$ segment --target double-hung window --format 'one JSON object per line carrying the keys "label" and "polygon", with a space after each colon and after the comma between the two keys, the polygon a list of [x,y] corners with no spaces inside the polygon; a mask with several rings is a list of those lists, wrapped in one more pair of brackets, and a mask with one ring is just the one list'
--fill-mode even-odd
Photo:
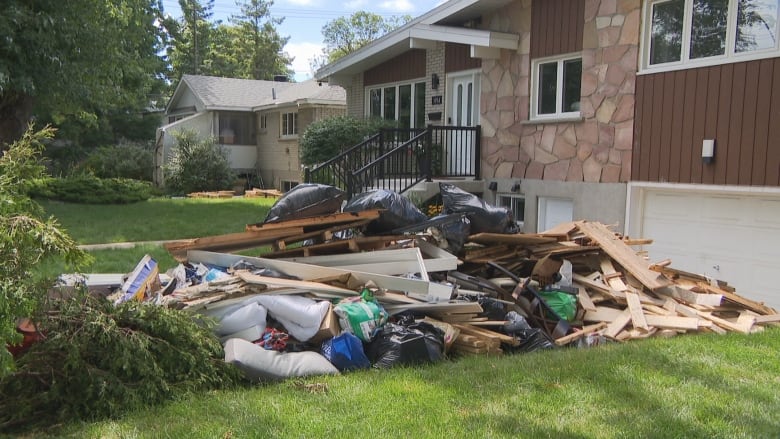
{"label": "double-hung window", "polygon": [[581,82],[582,74],[582,59],[580,54],[569,55],[538,59],[532,61],[532,81],[531,120],[573,118],[580,117]]}
{"label": "double-hung window", "polygon": [[288,137],[297,136],[298,132],[297,125],[297,112],[293,112],[289,113],[282,113],[281,118],[281,137]]}
{"label": "double-hung window", "polygon": [[780,55],[778,40],[778,12],[780,0],[653,0],[646,3],[643,61],[643,70],[667,70],[725,63]]}

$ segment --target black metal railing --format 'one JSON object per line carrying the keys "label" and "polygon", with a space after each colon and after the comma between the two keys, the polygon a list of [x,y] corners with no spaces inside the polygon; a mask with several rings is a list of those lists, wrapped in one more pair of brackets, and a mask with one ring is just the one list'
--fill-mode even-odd
{"label": "black metal railing", "polygon": [[347,191],[349,196],[371,189],[387,189],[402,193],[423,180],[432,181],[433,178],[463,178],[468,177],[479,178],[480,136],[480,127],[429,126],[424,129],[383,129],[379,133],[348,149],[324,163],[310,170],[306,168],[305,181],[327,184],[342,188]]}

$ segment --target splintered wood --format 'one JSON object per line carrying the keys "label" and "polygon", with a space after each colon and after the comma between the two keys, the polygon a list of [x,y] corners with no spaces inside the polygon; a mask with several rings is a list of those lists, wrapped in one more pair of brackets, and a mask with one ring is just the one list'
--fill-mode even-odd
{"label": "splintered wood", "polygon": [[[669,268],[669,262],[651,265],[637,254],[629,245],[637,243],[645,244],[644,240],[627,241],[611,231],[603,224],[580,221],[572,223],[571,232],[583,234],[583,245],[599,245],[603,253],[589,265],[599,268],[591,273],[574,273],[573,280],[579,291],[577,298],[582,322],[587,325],[600,324],[605,326],[597,331],[591,331],[618,340],[643,338],[656,334],[665,336],[697,331],[723,333],[729,331],[748,333],[762,330],[762,322],[776,321],[776,311],[765,305],[738,295],[722,281],[716,288],[701,276]],[[566,341],[570,342],[587,333],[583,330],[568,336]]]}

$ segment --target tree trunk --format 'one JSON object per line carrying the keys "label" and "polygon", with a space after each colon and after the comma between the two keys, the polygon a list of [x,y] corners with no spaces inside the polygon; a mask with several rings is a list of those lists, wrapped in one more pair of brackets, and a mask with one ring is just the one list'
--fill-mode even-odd
{"label": "tree trunk", "polygon": [[32,114],[33,100],[32,96],[24,93],[11,93],[0,96],[0,150],[6,149],[8,145],[21,138],[26,129]]}

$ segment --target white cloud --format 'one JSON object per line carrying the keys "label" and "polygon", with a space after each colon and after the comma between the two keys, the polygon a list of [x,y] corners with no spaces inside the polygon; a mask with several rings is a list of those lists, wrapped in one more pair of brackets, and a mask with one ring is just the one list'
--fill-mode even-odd
{"label": "white cloud", "polygon": [[415,10],[415,6],[408,0],[393,0],[389,1],[381,2],[380,7],[386,9],[392,12],[405,13],[411,12]]}
{"label": "white cloud", "polygon": [[288,43],[285,47],[285,51],[291,56],[295,58],[292,63],[292,67],[295,72],[295,79],[299,81],[311,78],[313,75],[309,63],[310,60],[316,56],[322,54],[323,46],[321,43],[302,42],[303,43]]}
{"label": "white cloud", "polygon": [[344,3],[344,8],[348,10],[356,10],[360,9],[367,4],[367,0],[351,0]]}

